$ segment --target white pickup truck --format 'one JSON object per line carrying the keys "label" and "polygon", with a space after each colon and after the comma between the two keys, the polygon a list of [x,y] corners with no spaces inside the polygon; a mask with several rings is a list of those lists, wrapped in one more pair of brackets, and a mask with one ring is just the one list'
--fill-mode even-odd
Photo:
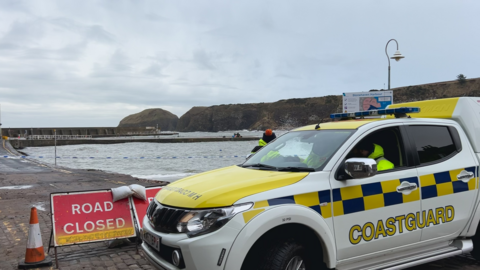
{"label": "white pickup truck", "polygon": [[[401,269],[444,258],[470,252],[476,258],[480,258],[480,235],[476,233],[480,218],[478,172],[480,153],[480,98],[463,97],[397,104],[383,110],[331,115],[335,121],[295,129],[277,138],[241,164],[195,175],[172,183],[161,190],[149,206],[141,234],[143,239],[142,248],[149,260],[159,269],[213,270],[218,269],[238,270],[267,269],[279,270],[302,269]],[[384,118],[368,119],[368,115],[388,115]]]}

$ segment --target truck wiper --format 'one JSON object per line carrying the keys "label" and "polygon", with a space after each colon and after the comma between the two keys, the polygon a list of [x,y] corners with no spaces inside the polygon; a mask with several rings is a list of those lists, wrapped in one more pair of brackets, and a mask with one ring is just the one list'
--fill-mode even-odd
{"label": "truck wiper", "polygon": [[255,167],[259,168],[272,169],[277,170],[278,168],[274,166],[264,164],[260,163],[255,163],[257,164],[242,165],[243,168],[248,167]]}
{"label": "truck wiper", "polygon": [[304,167],[281,167],[277,168],[278,171],[282,171],[299,172],[314,172],[315,170],[314,168]]}

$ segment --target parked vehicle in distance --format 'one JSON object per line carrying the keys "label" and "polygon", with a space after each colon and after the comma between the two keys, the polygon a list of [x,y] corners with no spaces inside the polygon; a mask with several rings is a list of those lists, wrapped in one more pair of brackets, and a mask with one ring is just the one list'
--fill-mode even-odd
{"label": "parked vehicle in distance", "polygon": [[[216,269],[241,270],[264,269],[401,269],[448,257],[470,252],[475,258],[480,259],[480,233],[476,234],[480,218],[478,172],[480,153],[480,97],[462,97],[391,105],[385,110],[352,113],[332,114],[334,121],[295,129],[279,137],[248,158],[243,164],[219,169],[188,177],[165,186],[156,196],[148,208],[141,233],[143,241],[142,248],[150,261],[159,269],[211,270]],[[368,118],[374,114],[384,118]]]}

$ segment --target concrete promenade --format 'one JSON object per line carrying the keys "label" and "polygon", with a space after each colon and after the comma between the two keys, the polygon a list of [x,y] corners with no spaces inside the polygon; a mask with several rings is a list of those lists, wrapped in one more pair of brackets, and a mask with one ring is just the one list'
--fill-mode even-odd
{"label": "concrete promenade", "polygon": [[[12,159],[0,159],[0,270],[7,270],[17,269],[18,263],[24,258],[29,224],[30,207],[36,206],[38,210],[39,220],[45,251],[47,250],[51,226],[49,194],[53,192],[105,189],[136,183],[146,186],[164,184],[140,180],[126,175],[105,173],[101,171],[75,170],[50,166],[38,162],[34,160]],[[120,248],[108,249],[104,242],[90,244],[78,245],[57,248],[61,270],[96,269],[105,269],[109,270],[122,269],[153,269],[141,252],[137,255],[134,244],[129,244]],[[468,256],[460,256],[419,266],[411,269],[416,270],[450,269],[467,270],[480,270],[480,264]],[[15,150],[2,145],[0,147],[0,155],[12,155],[16,154]],[[53,258],[53,249],[49,253]],[[47,267],[41,269],[53,269],[53,267]]]}

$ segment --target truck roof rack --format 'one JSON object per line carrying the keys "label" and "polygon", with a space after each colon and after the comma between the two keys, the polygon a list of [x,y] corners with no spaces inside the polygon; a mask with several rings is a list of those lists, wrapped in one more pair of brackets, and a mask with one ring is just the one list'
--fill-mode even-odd
{"label": "truck roof rack", "polygon": [[330,116],[333,120],[350,119],[356,119],[358,118],[363,119],[364,117],[371,116],[394,115],[396,119],[397,118],[408,117],[406,113],[419,113],[421,108],[417,107],[400,107],[402,108],[386,109],[376,110],[362,111],[346,113],[341,113],[331,114]]}

